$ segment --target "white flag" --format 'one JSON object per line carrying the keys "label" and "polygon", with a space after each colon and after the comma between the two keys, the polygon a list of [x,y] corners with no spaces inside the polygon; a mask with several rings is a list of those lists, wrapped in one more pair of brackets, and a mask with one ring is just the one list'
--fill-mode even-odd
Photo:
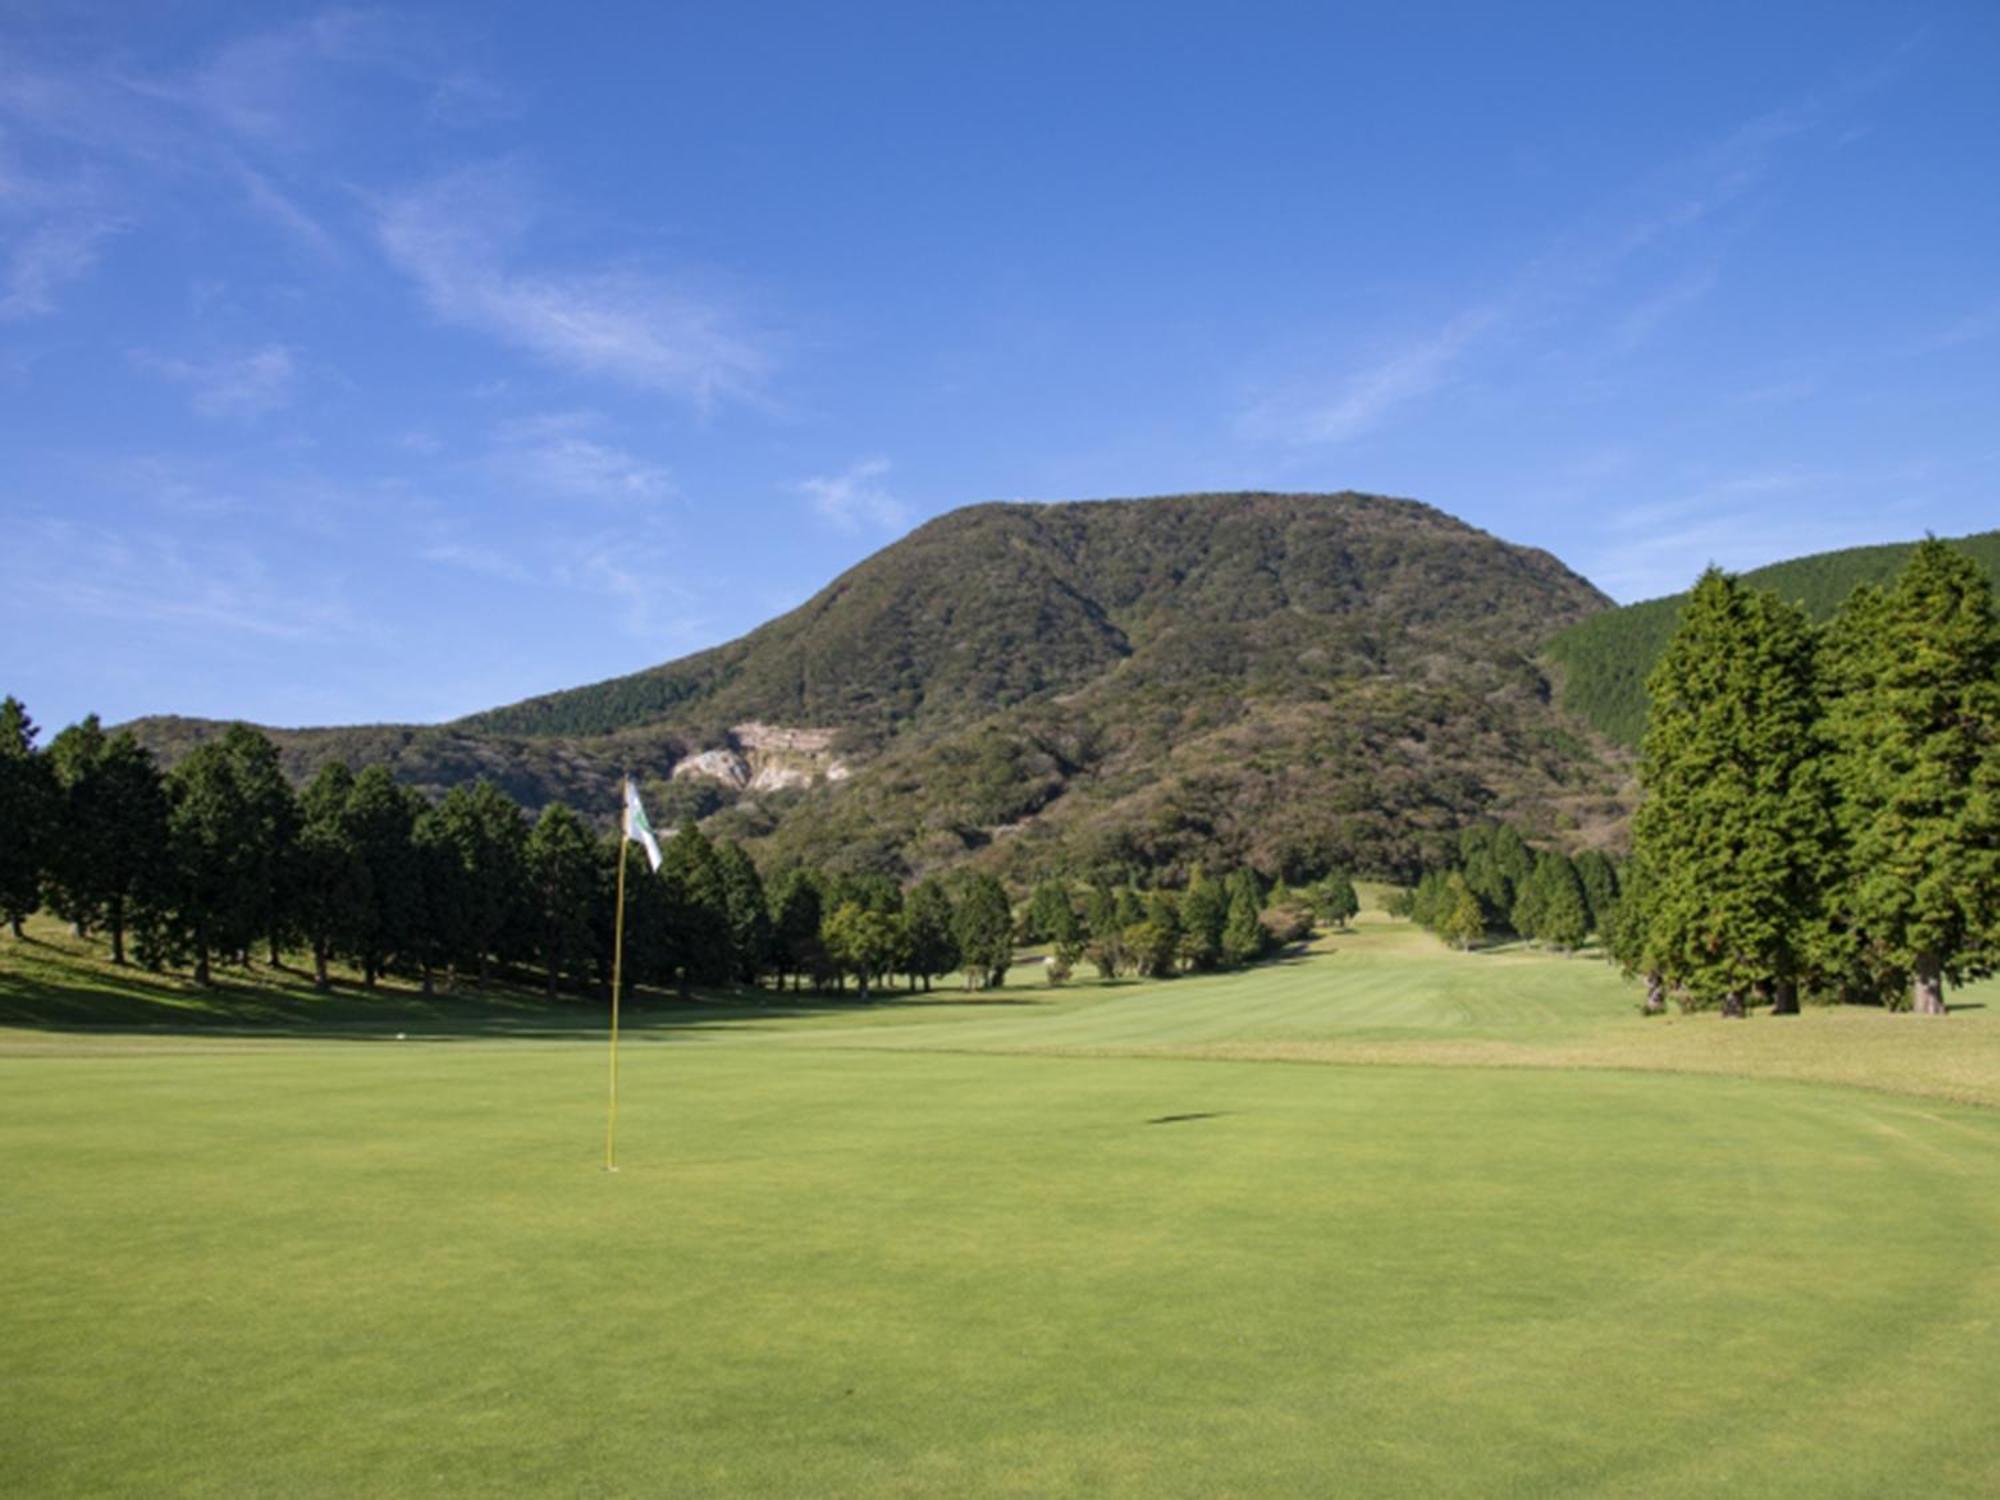
{"label": "white flag", "polygon": [[623,831],[626,838],[639,842],[645,848],[652,870],[658,872],[662,859],[661,851],[642,805],[636,784],[628,777],[624,782],[625,800]]}

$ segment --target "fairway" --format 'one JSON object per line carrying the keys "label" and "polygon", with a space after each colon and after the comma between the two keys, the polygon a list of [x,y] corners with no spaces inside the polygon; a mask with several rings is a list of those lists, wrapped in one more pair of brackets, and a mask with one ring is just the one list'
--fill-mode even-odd
{"label": "fairway", "polygon": [[0,1032],[8,1427],[0,1489],[18,1495],[621,1495],[1984,1494],[2000,1486],[2000,1134],[1992,1010],[1969,1008],[1940,1024],[1872,1014],[1645,1022],[1604,964],[1530,954],[1452,955],[1406,926],[1374,922],[1290,961],[1240,975],[782,1013],[641,1007],[623,1078],[623,1172],[600,1171],[603,1046],[590,1034],[496,1038],[466,1027],[340,1018],[277,1042],[185,1031]]}

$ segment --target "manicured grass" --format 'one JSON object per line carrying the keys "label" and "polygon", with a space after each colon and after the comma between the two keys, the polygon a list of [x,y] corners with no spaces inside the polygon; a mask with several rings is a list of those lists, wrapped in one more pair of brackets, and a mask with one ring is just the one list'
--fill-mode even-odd
{"label": "manicured grass", "polygon": [[8,1420],[0,1492],[24,1495],[1555,1495],[1977,1495],[2000,1485],[2000,1111],[1932,1097],[1763,1078],[1631,1071],[1642,1047],[1691,1048],[1716,1071],[1767,1072],[1782,1042],[1836,1071],[1891,1057],[1886,1086],[2000,1099],[1991,1009],[1934,1021],[1855,1015],[1647,1022],[1601,963],[1528,954],[1449,955],[1405,927],[1371,923],[1302,959],[1243,975],[767,1015],[742,1006],[664,1008],[625,1052],[621,1173],[601,1172],[603,1047],[559,1024],[504,1038],[466,1015],[402,1014],[407,1043],[366,1015],[260,1041],[216,1030],[0,1031],[0,1217],[8,1253],[0,1316]]}

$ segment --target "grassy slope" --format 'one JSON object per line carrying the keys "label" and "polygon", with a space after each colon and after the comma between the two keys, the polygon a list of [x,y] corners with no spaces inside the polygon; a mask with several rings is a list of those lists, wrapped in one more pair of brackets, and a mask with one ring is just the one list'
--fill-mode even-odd
{"label": "grassy slope", "polygon": [[[1565,630],[1550,643],[1547,653],[1563,668],[1562,702],[1615,742],[1636,746],[1643,732],[1646,712],[1645,680],[1673,634],[1685,595],[1678,594],[1599,613]],[[1827,619],[1854,588],[1863,583],[1887,584],[1899,572],[1915,543],[1856,548],[1805,557],[1749,571],[1743,580],[1801,603],[1815,619]],[[1978,561],[1992,574],[2000,578],[2000,530],[1950,540]]]}
{"label": "grassy slope", "polygon": [[282,1043],[111,1029],[0,1032],[10,1427],[0,1487],[15,1494],[1417,1494],[1980,1494],[2000,1486],[2000,1188],[2000,1112],[1931,1098],[1733,1077],[1441,1067],[1274,1066],[1264,1058],[1630,1063],[1636,1048],[1694,1046],[1717,1069],[1765,1070],[1767,1037],[1805,1054],[1901,1058],[1888,1082],[2000,1102],[2000,995],[1988,986],[1946,1023],[1837,1015],[1645,1024],[1602,964],[1525,955],[1449,955],[1406,928],[1375,922],[1298,962],[1247,975],[776,1016],[733,1005],[656,1010],[626,1057],[623,1173],[598,1172],[603,1050],[557,1013],[548,1039],[489,1040],[474,1015],[423,1014],[406,995],[344,1009]]}

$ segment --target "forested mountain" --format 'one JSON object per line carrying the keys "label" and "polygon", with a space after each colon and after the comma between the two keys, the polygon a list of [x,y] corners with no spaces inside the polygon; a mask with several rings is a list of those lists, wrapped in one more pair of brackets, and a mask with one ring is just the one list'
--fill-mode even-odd
{"label": "forested mountain", "polygon": [[[1636,746],[1644,729],[1647,709],[1645,682],[1678,624],[1688,595],[1684,593],[1597,613],[1564,631],[1549,644],[1548,655],[1562,667],[1561,704],[1618,744]],[[1798,558],[1741,574],[1744,584],[1774,591],[1785,600],[1800,603],[1814,622],[1828,619],[1858,584],[1887,584],[1910,559],[1915,542],[1846,549]],[[1950,545],[1974,558],[1992,576],[2000,580],[2000,530],[1950,540]]]}
{"label": "forested mountain", "polygon": [[[1504,543],[1426,505],[1371,496],[1255,494],[1076,503],[977,505],[941,516],[837,578],[808,603],[736,641],[647,671],[430,727],[275,732],[289,775],[301,779],[326,760],[389,764],[399,779],[434,793],[485,774],[529,806],[558,799],[608,815],[621,763],[647,776],[666,817],[695,812],[771,860],[907,875],[971,860],[1021,876],[1040,868],[1182,868],[1203,857],[1306,878],[1336,866],[1408,871],[1472,820],[1500,814],[1565,842],[1586,843],[1623,817],[1624,762],[1559,717],[1535,657],[1552,634],[1608,607],[1599,591],[1544,553]],[[144,720],[133,727],[168,758],[215,730],[191,720]]]}

